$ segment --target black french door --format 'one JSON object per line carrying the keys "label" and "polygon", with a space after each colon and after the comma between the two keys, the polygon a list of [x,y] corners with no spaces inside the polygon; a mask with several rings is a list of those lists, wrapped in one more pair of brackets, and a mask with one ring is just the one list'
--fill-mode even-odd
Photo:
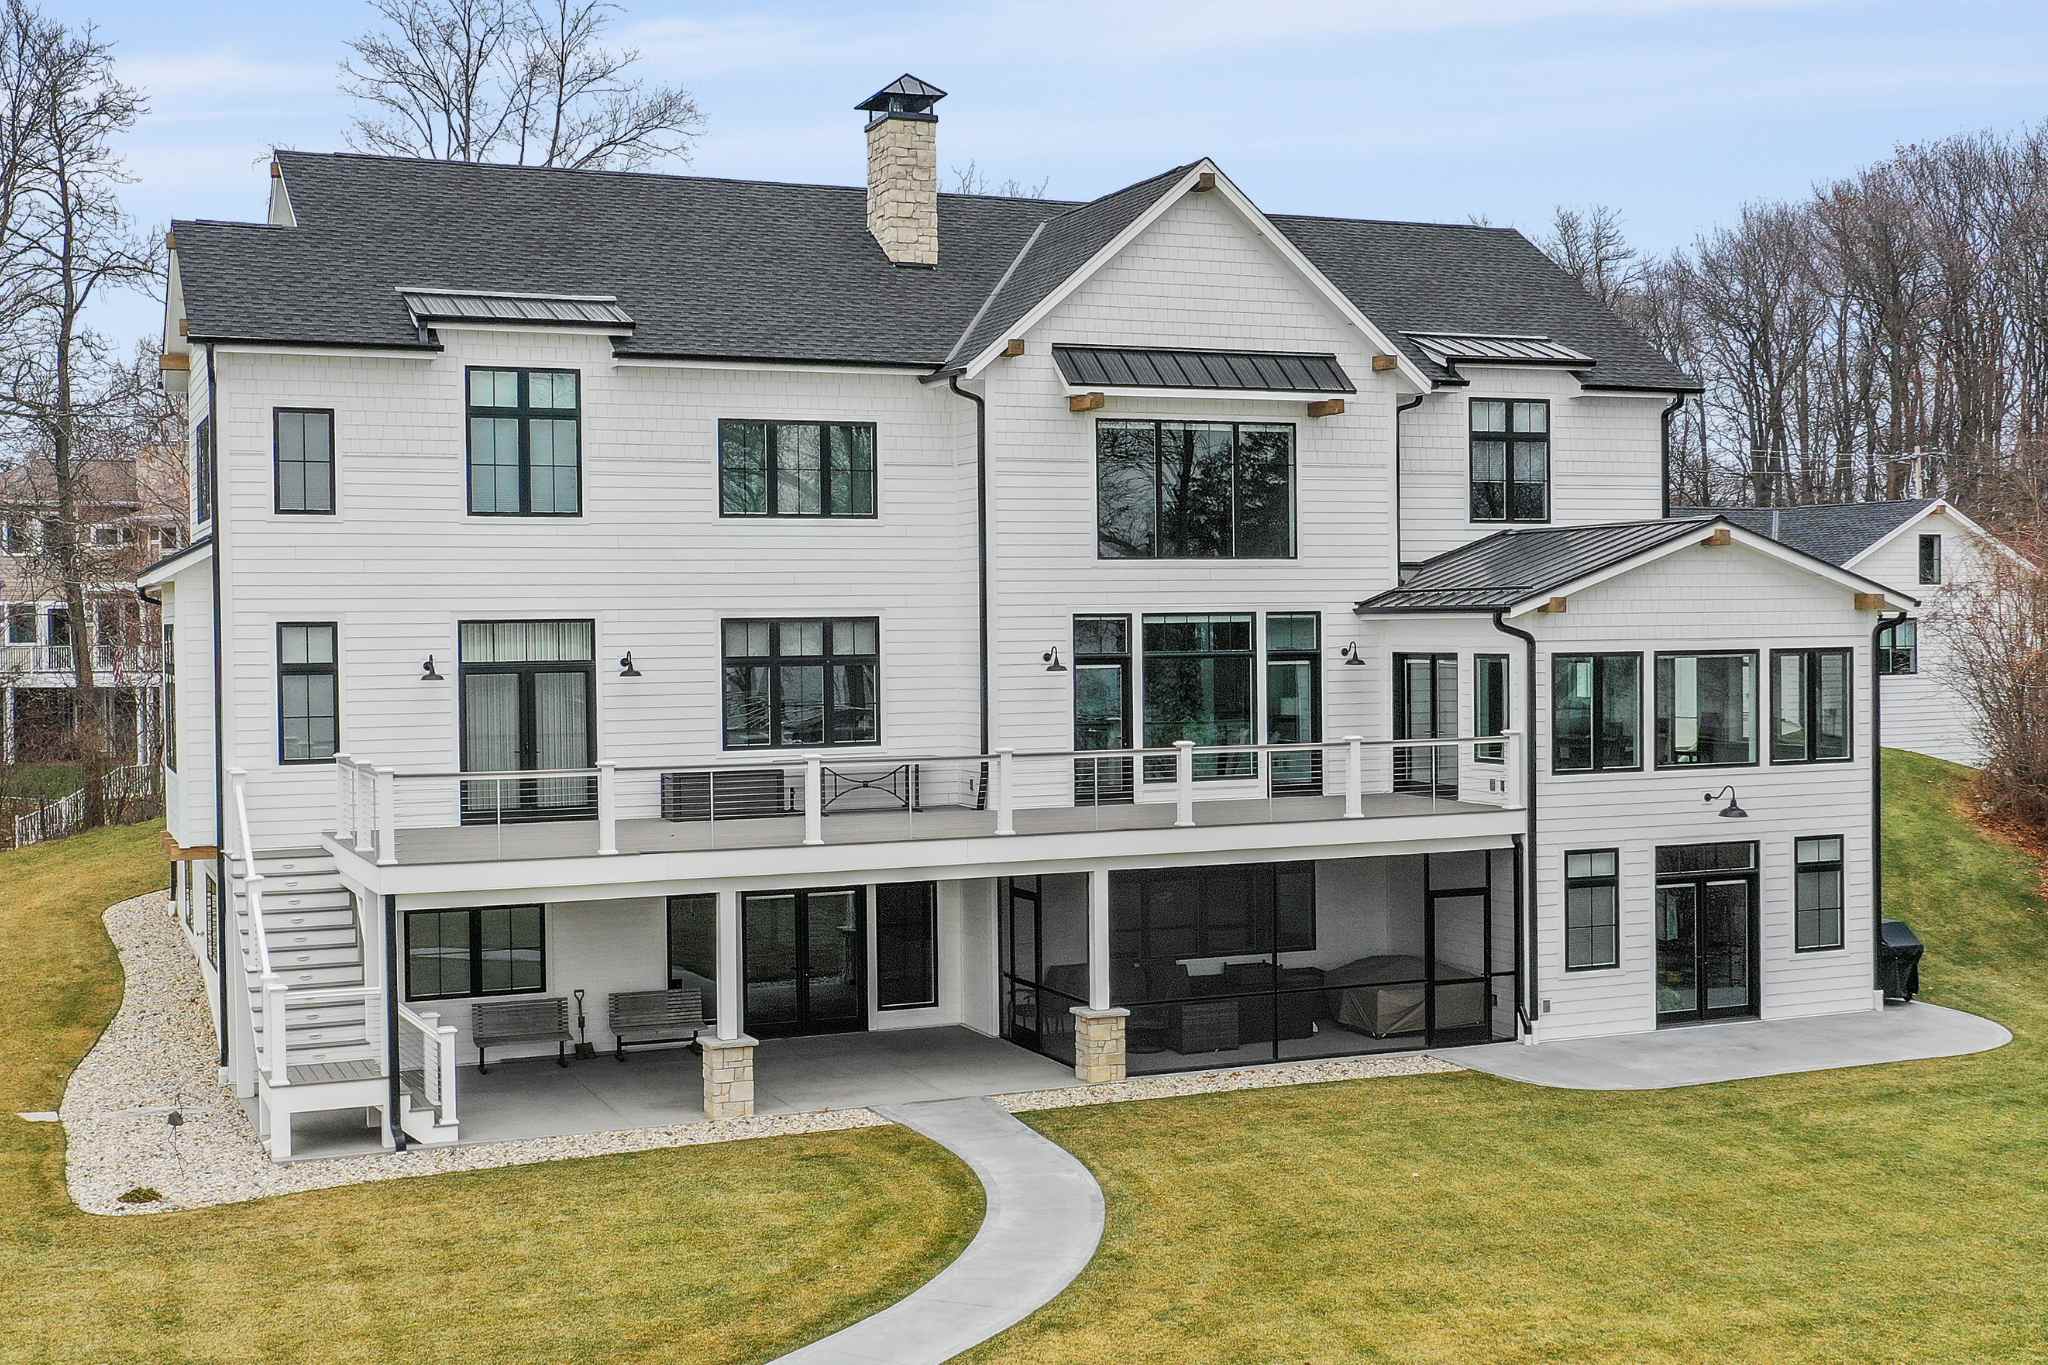
{"label": "black french door", "polygon": [[865,979],[865,896],[862,888],[833,888],[786,892],[751,892],[742,896],[742,970],[745,1028],[754,1036],[791,1036],[864,1030],[867,1022]]}
{"label": "black french door", "polygon": [[[1394,686],[1394,734],[1397,739],[1455,738],[1458,733],[1458,667],[1455,653],[1414,654],[1398,653],[1393,656]],[[1397,792],[1457,799],[1459,758],[1455,744],[1440,748],[1409,747],[1394,751],[1394,788]]]}
{"label": "black french door", "polygon": [[[1718,844],[1658,849],[1660,871],[1656,891],[1656,971],[1657,1017],[1660,1025],[1754,1016],[1759,1008],[1758,884],[1752,854],[1715,857],[1696,856],[1707,850],[1754,850],[1753,844]],[[1665,870],[1691,863],[1736,863],[1746,856],[1750,867],[1726,866],[1712,870]]]}
{"label": "black french door", "polygon": [[[594,709],[591,665],[579,662],[564,664],[520,664],[464,665],[462,669],[462,766],[465,772],[501,772],[585,769],[593,766]],[[595,777],[580,775],[518,780],[486,779],[463,782],[463,819],[468,823],[503,820],[595,819]]]}

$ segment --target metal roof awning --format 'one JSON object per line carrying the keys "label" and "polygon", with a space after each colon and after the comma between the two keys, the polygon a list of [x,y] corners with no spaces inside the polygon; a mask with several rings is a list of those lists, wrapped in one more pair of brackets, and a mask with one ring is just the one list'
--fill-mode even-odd
{"label": "metal roof awning", "polygon": [[1124,388],[1339,395],[1357,391],[1333,354],[1104,347],[1056,345],[1051,350],[1067,384],[1086,389]]}
{"label": "metal roof awning", "polygon": [[1407,336],[1418,345],[1433,362],[1446,368],[1454,368],[1459,363],[1553,365],[1588,369],[1596,364],[1593,357],[1544,335],[1408,332]]}
{"label": "metal roof awning", "polygon": [[398,291],[419,327],[436,322],[498,323],[521,326],[587,327],[608,331],[631,330],[636,324],[613,295],[554,295],[402,288]]}

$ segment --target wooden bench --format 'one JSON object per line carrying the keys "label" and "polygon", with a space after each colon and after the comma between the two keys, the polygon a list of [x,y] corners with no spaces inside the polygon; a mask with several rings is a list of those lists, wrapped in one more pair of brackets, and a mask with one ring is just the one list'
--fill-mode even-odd
{"label": "wooden bench", "polygon": [[611,993],[608,998],[609,1027],[615,1036],[616,1059],[623,1064],[627,1045],[692,1042],[707,1025],[703,1012],[701,991],[692,989],[667,989]]}
{"label": "wooden bench", "polygon": [[567,997],[555,996],[500,1002],[479,1003],[472,1007],[471,1022],[472,1039],[479,1055],[479,1073],[488,1074],[485,1058],[487,1048],[515,1042],[556,1041],[558,1045],[558,1065],[567,1067],[566,1045],[574,1039],[569,1027]]}

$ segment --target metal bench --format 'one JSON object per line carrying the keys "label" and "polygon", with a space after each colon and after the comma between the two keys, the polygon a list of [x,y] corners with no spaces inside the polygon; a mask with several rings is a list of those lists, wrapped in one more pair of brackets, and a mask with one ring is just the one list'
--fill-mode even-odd
{"label": "metal bench", "polygon": [[663,1043],[691,1043],[707,1025],[703,1012],[701,992],[693,989],[669,989],[611,993],[608,998],[609,1027],[615,1036],[615,1054],[618,1061],[624,1063],[626,1047]]}
{"label": "metal bench", "polygon": [[569,1025],[567,997],[555,996],[511,1001],[480,1003],[472,1007],[471,1024],[472,1040],[479,1054],[479,1073],[488,1074],[485,1058],[487,1048],[515,1042],[556,1041],[558,1045],[558,1065],[567,1067],[566,1046],[573,1038]]}

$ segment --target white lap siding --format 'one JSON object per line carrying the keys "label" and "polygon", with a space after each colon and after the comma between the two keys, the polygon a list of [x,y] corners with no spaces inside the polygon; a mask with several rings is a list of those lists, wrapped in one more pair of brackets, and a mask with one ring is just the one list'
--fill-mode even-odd
{"label": "white lap siding", "polygon": [[[1982,765],[1984,753],[1976,718],[1964,702],[1949,632],[1967,612],[1970,590],[1986,581],[1993,549],[1980,543],[1972,533],[1943,512],[1935,512],[1856,564],[1854,570],[1921,600],[1910,612],[1917,623],[1918,672],[1891,676],[1883,680],[1883,728],[1886,744],[1973,766]],[[1924,585],[1918,581],[1918,547],[1922,533],[1941,536],[1942,584]]]}
{"label": "white lap siding", "polygon": [[[882,742],[892,752],[972,751],[976,744],[975,599],[971,408],[943,390],[895,374],[613,366],[608,339],[450,330],[433,360],[241,353],[222,356],[219,396],[223,495],[227,505],[231,762],[249,769],[259,846],[303,845],[332,820],[333,768],[278,764],[276,624],[283,621],[335,621],[340,628],[340,749],[365,762],[442,772],[458,765],[458,622],[489,617],[594,619],[596,754],[624,765],[701,763],[721,757],[720,620],[728,617],[871,616],[880,618]],[[475,517],[467,514],[465,366],[574,368],[581,377],[583,515],[576,517]],[[721,418],[863,421],[877,424],[878,516],[872,519],[720,518],[716,428]],[[336,516],[293,516],[274,513],[270,415],[278,406],[335,409]],[[617,659],[630,650],[641,677],[622,679]],[[445,681],[421,681],[422,663],[431,654]]]}
{"label": "white lap siding", "polygon": [[[1639,1031],[1655,1027],[1655,852],[1658,846],[1751,839],[1760,843],[1760,1007],[1766,1019],[1871,1008],[1870,634],[1876,613],[1855,611],[1851,593],[1740,547],[1696,547],[1569,597],[1566,613],[1522,618],[1538,637],[1538,737],[1541,759],[1535,898],[1539,920],[1541,1036],[1553,1039]],[[1763,725],[1757,767],[1659,769],[1654,766],[1655,652],[1755,648]],[[1642,658],[1642,771],[1551,774],[1551,658],[1558,653],[1635,653]],[[1770,651],[1775,648],[1848,648],[1852,658],[1852,761],[1845,763],[1769,764]],[[1565,971],[1562,910],[1565,852],[1607,848],[1619,849],[1619,966],[1610,969]],[[1844,948],[1795,953],[1792,905],[1794,840],[1806,836],[1841,836],[1844,855]],[[1748,819],[1722,820],[1704,794],[1734,784]]]}

